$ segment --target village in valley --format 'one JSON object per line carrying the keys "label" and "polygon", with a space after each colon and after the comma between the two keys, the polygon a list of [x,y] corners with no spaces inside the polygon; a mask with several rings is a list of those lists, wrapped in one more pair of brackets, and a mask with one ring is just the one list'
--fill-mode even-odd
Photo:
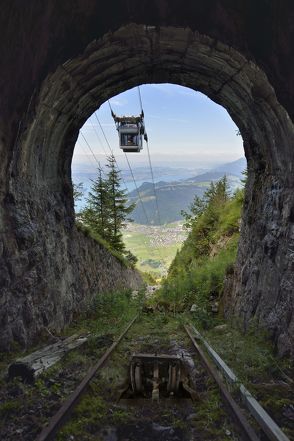
{"label": "village in valley", "polygon": [[155,225],[146,225],[129,222],[124,229],[124,240],[127,248],[131,249],[134,254],[138,257],[137,267],[142,270],[157,274],[162,276],[167,274],[167,270],[177,251],[187,236],[187,231],[183,226],[183,221],[173,222],[174,223],[159,226]]}

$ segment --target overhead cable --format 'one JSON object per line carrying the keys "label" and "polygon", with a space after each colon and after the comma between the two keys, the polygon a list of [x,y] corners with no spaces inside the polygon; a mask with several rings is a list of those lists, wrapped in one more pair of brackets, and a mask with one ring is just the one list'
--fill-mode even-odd
{"label": "overhead cable", "polygon": [[[137,194],[142,206],[143,211],[147,221],[147,224],[149,224],[149,220],[145,207],[144,203],[142,199],[136,182],[132,168],[126,153],[125,152],[125,157],[131,174],[133,181]],[[110,100],[108,100],[108,104],[111,112],[113,115],[113,110],[111,106]]]}
{"label": "overhead cable", "polygon": [[95,127],[92,121],[90,119],[90,122],[95,133],[99,143],[101,146],[105,155],[107,156],[107,153],[101,140]]}
{"label": "overhead cable", "polygon": [[149,219],[146,211],[145,206],[141,197],[136,181],[130,163],[126,154],[125,152],[125,157],[129,167],[135,188],[139,199],[141,203],[143,211],[147,221],[147,224],[149,224]]}
{"label": "overhead cable", "polygon": [[[86,156],[88,156],[87,152],[84,146],[84,145],[77,143],[78,147],[82,148]],[[92,163],[96,168],[96,166],[91,156],[89,156],[91,164]]]}
{"label": "overhead cable", "polygon": [[93,151],[89,143],[85,137],[82,131],[80,129],[80,133],[83,138],[85,142],[92,154],[99,167],[100,169],[101,167],[101,165],[99,161]]}
{"label": "overhead cable", "polygon": [[162,225],[161,220],[160,212],[159,210],[158,197],[156,189],[154,177],[150,154],[149,145],[148,141],[146,141],[147,148],[148,158],[151,174],[152,182],[153,186],[153,190],[155,198],[157,214],[159,222],[159,225]]}
{"label": "overhead cable", "polygon": [[[115,163],[117,167],[118,172],[121,172],[114,154],[110,144],[106,136],[105,132],[99,119],[95,111],[94,114],[99,125],[105,140],[107,144],[111,154],[113,156]],[[125,189],[128,193],[129,192],[128,188],[124,179],[122,175],[121,178],[125,187]]]}
{"label": "overhead cable", "polygon": [[[146,141],[148,157],[149,165],[151,173],[152,182],[153,186],[153,190],[155,198],[157,215],[159,223],[159,225],[162,225],[161,220],[160,212],[159,210],[158,197],[155,184],[154,176],[150,153],[148,139]],[[139,100],[141,108],[141,111],[144,115],[142,99],[140,88],[138,85],[137,87],[139,98]]]}

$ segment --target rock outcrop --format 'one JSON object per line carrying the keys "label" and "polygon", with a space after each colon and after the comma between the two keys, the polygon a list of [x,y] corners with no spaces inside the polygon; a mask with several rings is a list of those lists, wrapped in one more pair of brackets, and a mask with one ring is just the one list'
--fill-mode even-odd
{"label": "rock outcrop", "polygon": [[18,210],[18,223],[15,229],[15,241],[10,245],[15,247],[13,258],[5,259],[2,254],[1,265],[1,300],[0,321],[1,325],[0,344],[0,351],[9,349],[14,340],[24,347],[31,344],[42,330],[47,327],[52,330],[58,331],[71,321],[73,317],[82,311],[89,308],[94,297],[99,294],[125,288],[138,289],[144,284],[141,277],[137,271],[127,267],[105,248],[90,237],[78,230],[71,219],[65,223],[56,201],[52,196],[47,194],[44,198],[46,205],[39,206],[39,213],[33,218],[27,218],[28,212],[24,210],[21,217]]}
{"label": "rock outcrop", "polygon": [[[293,211],[294,178],[293,122],[294,108],[293,62],[294,58],[294,5],[290,0],[281,1],[174,0],[110,1],[82,0],[47,1],[29,0],[24,6],[15,0],[2,5],[0,23],[2,33],[0,82],[1,86],[0,117],[0,254],[1,318],[2,346],[12,338],[28,344],[41,326],[59,326],[70,320],[73,311],[93,293],[109,268],[95,258],[87,243],[83,244],[74,228],[71,177],[71,158],[78,131],[84,122],[107,98],[138,84],[152,82],[168,82],[180,84],[202,92],[227,109],[242,134],[249,173],[239,253],[231,292],[227,292],[227,312],[242,318],[245,329],[252,318],[271,331],[281,352],[288,351],[294,334],[293,315],[294,216]],[[95,266],[89,266],[88,255],[95,261]]]}

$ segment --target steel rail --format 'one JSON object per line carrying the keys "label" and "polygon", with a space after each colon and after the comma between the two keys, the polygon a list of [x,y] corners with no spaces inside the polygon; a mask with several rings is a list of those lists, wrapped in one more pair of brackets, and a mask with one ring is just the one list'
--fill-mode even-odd
{"label": "steel rail", "polygon": [[259,403],[238,379],[234,373],[222,359],[219,355],[208,343],[194,326],[190,325],[196,336],[197,340],[200,340],[205,347],[213,361],[224,376],[225,376],[229,383],[238,387],[243,402],[244,402],[252,416],[257,422],[267,436],[272,441],[290,441],[289,439],[276,423]]}
{"label": "steel rail", "polygon": [[189,327],[184,324],[184,327],[200,357],[202,362],[209,373],[217,384],[230,410],[237,421],[243,434],[247,440],[254,441],[260,441],[253,429],[247,421],[242,412],[240,408],[231,395],[228,391],[218,372],[211,364],[200,347],[197,343]]}
{"label": "steel rail", "polygon": [[98,370],[103,366],[111,354],[131,327],[138,317],[138,313],[128,325],[119,337],[108,349],[95,365],[91,367],[86,376],[63,404],[54,416],[50,419],[48,426],[45,427],[35,440],[38,441],[47,441],[52,440],[57,432],[65,422],[70,413],[75,406],[78,402],[81,396],[85,391]]}

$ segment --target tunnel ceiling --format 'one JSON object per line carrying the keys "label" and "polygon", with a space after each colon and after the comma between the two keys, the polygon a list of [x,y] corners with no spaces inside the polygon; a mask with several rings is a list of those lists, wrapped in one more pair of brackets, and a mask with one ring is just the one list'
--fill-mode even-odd
{"label": "tunnel ceiling", "polygon": [[233,48],[189,29],[162,26],[159,31],[156,27],[133,24],[128,24],[115,31],[91,42],[81,55],[62,64],[44,80],[32,114],[27,116],[26,123],[27,128],[22,135],[23,149],[15,163],[16,174],[26,176],[30,180],[36,178],[38,183],[55,186],[62,183],[61,176],[70,178],[70,170],[73,148],[79,129],[87,118],[107,99],[129,88],[142,83],[165,82],[180,84],[205,93],[213,100],[225,107],[241,131],[249,167],[267,169],[267,173],[276,173],[289,166],[289,154],[288,134],[293,128],[287,113],[277,100],[274,90],[263,71]]}
{"label": "tunnel ceiling", "polygon": [[[180,0],[114,0],[107,1],[85,0],[65,0],[61,2],[50,0],[43,2],[36,0],[27,1],[24,8],[16,0],[9,2],[2,2],[0,20],[2,32],[2,40],[10,43],[1,46],[1,80],[3,88],[0,109],[2,115],[11,115],[11,111],[19,112],[21,106],[27,107],[27,102],[49,72],[53,72],[59,65],[81,53],[91,41],[117,29],[129,22],[159,27],[164,26],[188,27],[193,31],[198,31],[233,47],[263,68],[269,79],[274,84],[278,99],[287,109],[290,115],[294,115],[293,101],[294,91],[293,76],[294,42],[294,10],[292,1],[266,0],[238,0],[210,0],[202,1],[188,0],[184,2]],[[12,104],[18,99],[17,108]]]}

